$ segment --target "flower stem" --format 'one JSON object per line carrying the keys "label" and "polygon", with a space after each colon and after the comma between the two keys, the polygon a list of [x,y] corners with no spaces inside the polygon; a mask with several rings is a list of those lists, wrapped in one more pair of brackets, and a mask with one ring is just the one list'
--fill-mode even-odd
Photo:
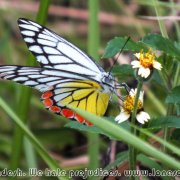
{"label": "flower stem", "polygon": [[[177,68],[174,70],[175,74],[173,84],[172,82],[172,87],[169,87],[169,89],[171,89],[177,86],[179,79],[180,68],[180,64],[177,64]],[[164,126],[163,130],[164,134],[163,139],[164,137],[165,142],[168,142],[170,135],[170,129],[167,125],[165,126]],[[173,114],[174,106],[173,104],[168,104],[167,108],[167,112],[166,115],[168,116]],[[167,149],[165,145],[163,148],[164,152],[167,152]],[[177,61],[176,63],[178,63]]]}
{"label": "flower stem", "polygon": [[[143,83],[142,79],[139,79],[138,82],[137,90],[134,104],[134,107],[131,118],[131,133],[136,136],[137,135],[137,131],[136,128],[134,128],[136,120],[137,109],[140,92],[142,87]],[[136,151],[134,147],[133,146],[129,146],[129,169],[131,170],[135,170],[136,168]],[[134,178],[132,175],[131,180],[135,179]]]}

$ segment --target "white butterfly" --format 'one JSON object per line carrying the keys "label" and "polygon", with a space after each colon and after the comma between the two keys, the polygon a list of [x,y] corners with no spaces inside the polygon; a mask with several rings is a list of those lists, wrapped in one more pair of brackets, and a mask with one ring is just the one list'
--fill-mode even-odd
{"label": "white butterfly", "polygon": [[114,78],[110,74],[105,72],[102,67],[95,63],[95,62],[92,58],[75,46],[55,33],[44,27],[30,20],[22,18],[17,21],[18,22],[21,33],[29,49],[35,56],[41,67],[6,66],[0,66],[0,77],[4,79],[11,80],[26,85],[30,86],[42,92],[43,92],[42,97],[43,102],[46,108],[56,113],[64,116],[68,118],[75,119],[82,123],[91,124],[83,118],[66,107],[67,103],[100,116],[104,115],[107,108],[110,97],[115,90]]}

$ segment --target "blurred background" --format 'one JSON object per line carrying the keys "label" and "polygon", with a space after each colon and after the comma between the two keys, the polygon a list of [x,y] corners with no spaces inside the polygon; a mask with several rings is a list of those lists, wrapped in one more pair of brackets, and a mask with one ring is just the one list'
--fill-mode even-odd
{"label": "blurred background", "polygon": [[[178,40],[175,31],[175,27],[179,21],[180,5],[179,0],[159,1],[151,0],[147,1],[141,0],[98,0],[98,23],[99,29],[98,42],[98,56],[94,58],[107,70],[112,63],[112,59],[101,59],[107,42],[117,36],[130,36],[133,40],[137,41],[145,35],[149,33],[160,33],[156,11],[153,3],[156,3],[156,7],[160,13],[159,17],[163,22],[169,35],[172,40]],[[24,115],[25,121],[35,135],[43,144],[52,156],[60,162],[61,166],[66,169],[80,169],[88,166],[88,148],[97,142],[89,142],[87,133],[63,127],[67,120],[51,113],[44,108],[39,99],[41,94],[34,89],[29,102],[23,102],[28,104]],[[40,1],[36,0],[0,0],[0,65],[27,65],[30,58],[32,59],[33,57],[26,46],[21,36],[17,23],[18,18],[27,18],[35,21]],[[93,36],[93,32],[89,31],[89,27],[88,23],[90,14],[88,1],[80,0],[51,0],[47,16],[46,27],[47,27],[68,40],[87,53],[88,49],[88,37]],[[13,163],[12,154],[18,139],[15,135],[18,131],[8,114],[1,107],[0,112],[0,170],[9,167],[13,167]],[[11,108],[18,114],[23,108],[24,104],[20,103],[22,89],[28,89],[12,82],[0,81],[0,95]],[[21,168],[27,171],[27,159],[33,151],[28,143],[22,140],[20,151],[19,161],[16,166]],[[99,152],[100,166],[103,167],[103,158],[107,151],[109,144],[108,140],[103,137],[101,141],[97,140]],[[38,155],[34,152],[31,159],[36,159],[32,162],[40,169],[44,169],[46,165]],[[129,55],[125,54],[120,58],[120,64],[129,63]],[[165,113],[154,110],[150,107],[154,116]],[[120,144],[120,150],[126,149],[126,145]],[[161,88],[161,99],[165,93]],[[31,149],[29,153],[27,149]]]}

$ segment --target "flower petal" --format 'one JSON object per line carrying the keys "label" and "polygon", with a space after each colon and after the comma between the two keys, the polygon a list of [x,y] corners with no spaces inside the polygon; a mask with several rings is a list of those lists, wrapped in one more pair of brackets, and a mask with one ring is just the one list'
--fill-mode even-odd
{"label": "flower petal", "polygon": [[143,77],[147,78],[150,74],[150,72],[151,72],[149,68],[144,68],[146,69],[145,76]]}
{"label": "flower petal", "polygon": [[123,110],[122,110],[119,115],[115,118],[115,122],[116,121],[119,123],[121,123],[127,120],[128,120],[128,119],[130,116],[131,115],[127,112]]}
{"label": "flower petal", "polygon": [[144,91],[140,91],[139,101],[140,100],[143,104]]}
{"label": "flower petal", "polygon": [[141,67],[140,69],[139,67],[138,74],[139,75],[142,77],[144,77],[144,72],[145,68],[144,67]]}
{"label": "flower petal", "polygon": [[153,63],[153,67],[156,69],[161,70],[162,66],[159,62],[155,61]]}
{"label": "flower petal", "polygon": [[149,114],[143,111],[140,111],[136,116],[138,122],[142,124],[143,124],[149,120],[147,119],[151,119],[150,118]]}
{"label": "flower petal", "polygon": [[139,67],[138,74],[139,75],[144,78],[147,78],[150,74],[150,69],[148,68],[141,67],[140,69]]}
{"label": "flower petal", "polygon": [[146,122],[147,121],[148,121],[149,118],[150,120],[150,116],[147,112],[141,111],[141,113],[144,117]]}
{"label": "flower petal", "polygon": [[136,60],[134,60],[131,62],[132,68],[140,68],[141,66],[140,62]]}
{"label": "flower petal", "polygon": [[130,96],[135,96],[137,91],[137,89],[131,89],[129,93]]}
{"label": "flower petal", "polygon": [[140,53],[135,53],[134,56],[136,56],[139,60],[140,56]]}

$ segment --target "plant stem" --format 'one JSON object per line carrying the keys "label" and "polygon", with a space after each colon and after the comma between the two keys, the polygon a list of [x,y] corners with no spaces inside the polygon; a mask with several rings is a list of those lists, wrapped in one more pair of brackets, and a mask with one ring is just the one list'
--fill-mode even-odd
{"label": "plant stem", "polygon": [[158,21],[159,26],[162,36],[168,38],[168,34],[164,23],[163,21],[159,19],[160,13],[160,9],[158,5],[158,0],[153,0],[153,3],[155,10]]}
{"label": "plant stem", "polygon": [[[164,24],[163,21],[162,21],[158,19],[158,21],[161,33],[163,37],[168,38],[168,34]],[[163,137],[166,142],[167,142],[169,138],[169,134],[170,130],[167,126],[164,126],[163,130],[164,134],[164,137]],[[153,2],[155,10],[157,17],[157,19],[160,15],[160,8],[158,8],[158,4],[157,6],[158,0],[153,0]],[[172,115],[174,106],[172,105],[174,104],[168,104],[167,108],[167,112],[166,114],[168,115]],[[165,146],[163,148],[165,153],[167,150]],[[168,87],[168,86],[167,84],[167,88],[170,89],[173,87]],[[172,0],[171,3],[172,4],[173,4]],[[177,32],[179,32],[178,29]],[[175,74],[177,75],[176,72]],[[176,78],[175,81],[177,80]]]}
{"label": "plant stem", "polygon": [[[142,80],[138,80],[138,83],[136,95],[134,103],[134,107],[131,118],[131,133],[135,136],[137,135],[137,131],[136,128],[134,128],[136,122],[136,118],[138,102],[140,93],[142,86],[143,85]],[[136,168],[136,152],[134,147],[133,146],[129,146],[129,169],[131,170],[135,170]],[[132,176],[130,179],[132,180],[136,178]]]}
{"label": "plant stem", "polygon": [[[99,40],[100,36],[99,35],[99,28],[98,17],[99,5],[99,1],[89,0],[88,3],[89,9],[89,13],[88,32],[88,51],[90,55],[96,59],[98,59]],[[98,168],[99,166],[99,136],[98,134],[90,133],[88,135],[88,145],[89,143],[88,149],[89,163],[88,167],[90,170],[94,170]],[[87,180],[94,180],[98,178],[96,177],[91,176],[87,178],[89,179]]]}
{"label": "plant stem", "polygon": [[[17,169],[18,166],[19,168],[19,164],[22,154],[22,149],[23,139],[24,135],[22,129],[17,126],[15,126],[13,139],[12,148],[12,152],[10,162],[9,169],[13,170]],[[23,122],[23,123],[27,123],[27,120],[29,109],[31,94],[31,89],[26,87],[22,87],[20,91],[20,96],[18,104],[18,108],[17,111],[20,118]],[[36,21],[40,23],[44,23],[45,22],[48,11],[50,0],[41,0],[40,3],[38,13],[36,20]],[[33,61],[32,57],[29,57],[27,63],[27,65],[34,65],[35,62]],[[32,151],[31,155],[32,153],[34,160],[35,163],[36,162],[34,153]],[[15,179],[14,177],[10,177],[7,179]],[[37,166],[36,163],[35,164],[35,166]],[[32,165],[27,165],[30,166]],[[25,152],[26,154],[26,151]]]}

